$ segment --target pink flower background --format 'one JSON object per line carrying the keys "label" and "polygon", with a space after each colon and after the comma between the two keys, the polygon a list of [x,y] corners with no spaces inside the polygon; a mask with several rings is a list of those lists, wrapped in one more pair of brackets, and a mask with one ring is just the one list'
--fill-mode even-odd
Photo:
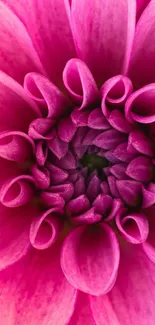
{"label": "pink flower background", "polygon": [[0,323],[4,325],[155,325],[155,320],[155,72],[155,0],[4,0],[0,4],[0,254]]}

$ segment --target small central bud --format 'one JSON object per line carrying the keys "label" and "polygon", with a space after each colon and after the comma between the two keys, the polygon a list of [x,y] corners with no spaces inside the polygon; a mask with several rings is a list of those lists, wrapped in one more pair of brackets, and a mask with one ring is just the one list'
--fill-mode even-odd
{"label": "small central bud", "polygon": [[99,176],[102,173],[103,169],[109,165],[109,163],[107,159],[100,156],[96,154],[85,154],[81,159],[80,161],[81,165],[88,168],[89,175],[90,174],[96,170]]}

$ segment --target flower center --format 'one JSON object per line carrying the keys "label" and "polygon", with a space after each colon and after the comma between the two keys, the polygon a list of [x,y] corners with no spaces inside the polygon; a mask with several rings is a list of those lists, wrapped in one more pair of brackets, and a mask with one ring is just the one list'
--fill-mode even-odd
{"label": "flower center", "polygon": [[88,168],[88,173],[89,175],[95,171],[97,171],[98,176],[100,176],[102,172],[105,167],[108,167],[109,163],[107,159],[98,155],[94,153],[95,154],[88,154],[86,153],[80,160],[81,165]]}

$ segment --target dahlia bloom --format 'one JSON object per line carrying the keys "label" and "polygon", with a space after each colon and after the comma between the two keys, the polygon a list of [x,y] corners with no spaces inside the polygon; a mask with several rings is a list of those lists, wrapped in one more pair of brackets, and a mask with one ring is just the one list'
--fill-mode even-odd
{"label": "dahlia bloom", "polygon": [[0,251],[0,323],[4,325],[155,325],[155,63],[155,0],[0,0]]}

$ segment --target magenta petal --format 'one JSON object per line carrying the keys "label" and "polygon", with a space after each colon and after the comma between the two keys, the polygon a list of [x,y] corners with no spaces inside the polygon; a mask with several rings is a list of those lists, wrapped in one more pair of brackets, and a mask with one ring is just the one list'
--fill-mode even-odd
{"label": "magenta petal", "polygon": [[100,108],[97,108],[93,110],[92,111],[89,115],[88,121],[88,125],[89,127],[94,129],[105,130],[110,128],[110,125],[106,118],[104,116]]}
{"label": "magenta petal", "polygon": [[[22,0],[17,1],[11,0],[4,0],[10,6],[20,19],[26,27],[31,39],[34,46],[37,52],[41,62],[47,74],[54,83],[59,85],[62,84],[62,72],[65,65],[67,61],[71,58],[77,56],[75,51],[66,11],[64,1],[60,0],[46,0],[46,6],[44,1],[40,0],[28,1],[24,4]],[[35,71],[32,68],[31,71]]]}
{"label": "magenta petal", "polygon": [[70,18],[71,22],[71,26],[78,54],[81,59],[85,61],[95,77],[95,78],[100,85],[107,79],[112,76],[122,72],[125,73],[127,69],[134,34],[135,24],[136,7],[133,1],[119,1],[111,0],[110,2],[107,0],[83,0],[85,1],[72,0],[71,9],[71,14]]}
{"label": "magenta petal", "polygon": [[112,109],[117,108],[123,107],[127,99],[132,92],[132,88],[133,89],[131,80],[127,77],[122,75],[116,75],[105,82],[101,88],[102,101],[101,105],[103,113],[106,117],[109,117],[109,115]]}
{"label": "magenta petal", "polygon": [[48,148],[45,143],[44,141],[39,141],[36,145],[36,149],[35,154],[37,163],[41,166],[44,166],[45,163],[47,158],[48,152]]}
{"label": "magenta petal", "polygon": [[151,0],[136,0],[137,2],[137,19],[139,19],[139,18],[147,6],[150,1]]}
{"label": "magenta petal", "polygon": [[152,157],[154,153],[153,148],[153,146],[149,138],[142,132],[138,130],[134,130],[136,131],[131,132],[129,136],[129,144],[130,144],[139,152],[148,156]]}
{"label": "magenta petal", "polygon": [[48,148],[55,154],[58,159],[62,159],[66,154],[68,150],[68,143],[65,142],[58,137],[55,137],[55,138],[49,141],[48,142]]}
{"label": "magenta petal", "polygon": [[41,325],[45,324],[60,325],[68,324],[69,321],[73,313],[76,300],[76,290],[68,283],[63,274],[60,265],[59,247],[53,245],[52,247],[43,252],[33,249],[19,262],[1,273],[0,281],[1,293],[1,306],[0,315],[2,324],[13,325],[11,324],[34,325]]}
{"label": "magenta petal", "polygon": [[146,254],[153,263],[155,263],[155,238],[154,234],[155,226],[155,211],[154,206],[151,208],[146,210],[147,215],[149,223],[149,235],[146,241],[146,242],[143,243],[143,248]]}
{"label": "magenta petal", "polygon": [[115,285],[111,291],[106,295],[98,297],[90,296],[91,304],[91,308],[93,316],[97,325],[145,325],[154,325],[155,315],[155,311],[154,307],[155,303],[155,283],[154,278],[155,266],[151,263],[147,257],[143,252],[142,248],[138,244],[137,246],[126,243],[124,243],[124,249],[122,244],[120,264],[117,280]]}
{"label": "magenta petal", "polygon": [[116,217],[116,222],[117,226],[120,231],[122,235],[125,239],[133,244],[139,244],[145,242],[148,236],[149,232],[149,226],[148,221],[145,214],[136,212],[136,213],[127,214],[127,213],[126,209],[123,209],[119,211]]}
{"label": "magenta petal", "polygon": [[143,13],[138,22],[135,34],[135,37],[133,45],[133,49],[131,58],[129,74],[136,88],[139,88],[155,81],[155,72],[154,61],[155,45],[153,41],[155,34],[155,5],[154,1],[150,1],[146,9]]}
{"label": "magenta petal", "polygon": [[8,160],[9,160],[21,163],[32,158],[33,155],[35,150],[35,146],[33,140],[26,134],[22,132],[14,131],[6,132],[8,131],[0,133],[0,156]]}
{"label": "magenta petal", "polygon": [[63,114],[65,110],[67,105],[70,106],[70,102],[68,98],[57,87],[45,77],[37,73],[35,73],[31,72],[26,75],[24,81],[24,87],[28,93],[30,97],[40,104],[42,111],[43,116],[54,119],[59,117]]}
{"label": "magenta petal", "polygon": [[152,180],[153,176],[153,167],[151,159],[144,156],[140,156],[138,157],[137,157],[130,162],[126,170],[126,173],[129,177],[141,182],[148,182]]}
{"label": "magenta petal", "polygon": [[[31,39],[25,27],[20,20],[17,15],[14,14],[8,7],[8,6],[1,2],[0,5],[0,19],[1,23],[0,28],[0,38],[1,42],[0,51],[0,68],[16,80],[21,83],[23,83],[23,80],[26,73],[30,71],[39,71],[44,74],[44,70],[40,61],[40,59]],[[16,34],[13,32],[16,31]]]}
{"label": "magenta petal", "polygon": [[115,235],[109,226],[105,224],[97,225],[94,230],[94,226],[82,227],[77,228],[71,231],[69,235],[65,239],[62,249],[61,260],[61,265],[64,273],[70,283],[75,287],[79,289],[84,292],[95,295],[103,294],[109,291],[114,284],[116,279],[119,262],[119,246]]}
{"label": "magenta petal", "polygon": [[111,129],[106,131],[102,133],[101,133],[93,140],[93,144],[100,148],[107,149],[114,149],[121,141],[125,140],[125,135],[121,133],[114,129]]}
{"label": "magenta petal", "polygon": [[28,175],[22,175],[14,178],[9,179],[1,186],[0,191],[0,202],[5,206],[10,208],[19,207],[28,203],[32,199],[34,192],[34,187],[35,181],[33,177]]}
{"label": "magenta petal", "polygon": [[49,170],[50,174],[51,182],[52,185],[56,185],[60,184],[65,181],[66,181],[66,180],[68,177],[68,173],[65,171],[61,169],[54,165],[50,164],[47,165],[49,166],[47,166]]}
{"label": "magenta petal", "polygon": [[71,117],[69,117],[71,116],[67,117],[59,121],[58,128],[58,135],[62,141],[67,142],[67,143],[71,141],[76,132],[77,128],[72,121]]}
{"label": "magenta petal", "polygon": [[142,187],[141,183],[137,182],[133,180],[116,180],[116,182],[117,188],[123,200],[129,205],[134,207],[135,206],[140,202],[141,198]]}
{"label": "magenta petal", "polygon": [[70,217],[81,214],[84,212],[86,212],[90,207],[90,203],[86,195],[80,195],[80,196],[75,198],[68,202],[68,204],[66,206],[66,212],[68,216],[69,217]]}
{"label": "magenta petal", "polygon": [[125,108],[125,112],[127,120],[132,123],[135,121],[144,124],[142,123],[147,124],[151,123],[155,121],[155,109],[154,105],[155,95],[155,84],[150,84],[133,93],[129,98],[126,103]]}
{"label": "magenta petal", "polygon": [[1,97],[0,106],[1,117],[0,122],[0,131],[8,131],[9,129],[13,131],[15,130],[20,131],[27,132],[28,127],[30,122],[37,117],[41,116],[40,115],[39,109],[33,100],[29,98],[26,92],[21,85],[4,73],[0,70],[0,99]]}
{"label": "magenta petal", "polygon": [[71,183],[66,183],[59,185],[51,186],[49,190],[52,193],[57,193],[66,201],[70,200],[73,194],[74,190],[73,184]]}
{"label": "magenta petal", "polygon": [[90,307],[89,297],[88,295],[83,293],[79,291],[78,294],[75,309],[70,321],[67,325],[84,325],[82,324],[89,325],[95,325],[95,323],[93,319],[92,314]]}
{"label": "magenta petal", "polygon": [[82,214],[74,216],[71,220],[72,222],[82,224],[95,224],[100,221],[101,221],[102,217],[102,215],[95,212],[95,207],[94,207],[89,210],[88,210]]}
{"label": "magenta petal", "polygon": [[30,231],[30,241],[33,247],[41,250],[49,248],[56,240],[59,234],[63,227],[63,222],[58,215],[59,211],[57,208],[53,208],[49,210],[48,210],[41,215],[35,216],[31,224]]}
{"label": "magenta petal", "polygon": [[25,255],[30,247],[29,235],[30,223],[35,212],[32,207],[16,208],[13,209],[7,208],[0,204],[0,270],[1,270],[14,263],[20,259]]}
{"label": "magenta petal", "polygon": [[72,97],[76,104],[80,105],[81,109],[88,106],[92,104],[98,100],[99,95],[97,87],[93,77],[91,73],[85,63],[78,59],[71,59],[67,64],[65,68],[63,73],[63,77],[64,83],[71,97]]}
{"label": "magenta petal", "polygon": [[110,114],[109,119],[108,117],[108,122],[110,123],[112,127],[120,132],[127,134],[131,132],[132,128],[132,127],[121,112],[118,110],[113,110]]}
{"label": "magenta petal", "polygon": [[45,190],[49,187],[50,183],[50,177],[48,169],[45,167],[38,167],[37,164],[34,164],[31,169],[31,172],[34,177],[35,181],[36,184],[38,189],[41,190]]}

